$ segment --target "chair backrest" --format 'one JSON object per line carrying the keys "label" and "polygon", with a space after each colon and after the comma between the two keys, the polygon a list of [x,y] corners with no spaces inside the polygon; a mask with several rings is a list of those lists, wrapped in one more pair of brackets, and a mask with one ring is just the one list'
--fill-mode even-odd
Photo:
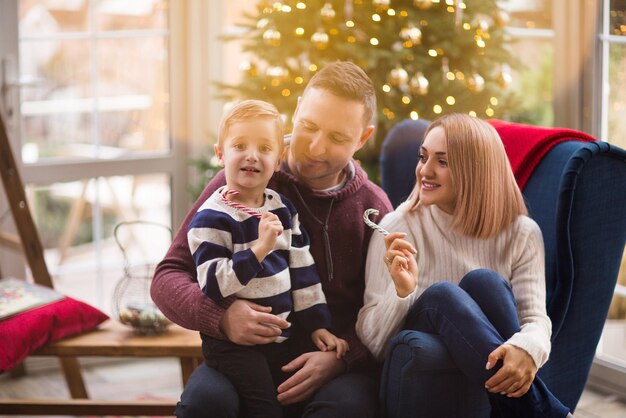
{"label": "chair backrest", "polygon": [[[559,399],[571,408],[575,406],[583,390],[609,307],[626,239],[626,151],[606,143],[568,140],[553,147],[536,167],[523,190],[531,217],[538,223],[543,233],[546,255],[547,311],[553,323],[552,349],[550,360],[540,371],[542,378]],[[407,120],[392,128],[383,143],[380,162],[383,187],[395,207],[406,199],[414,185],[419,146],[428,122]]]}

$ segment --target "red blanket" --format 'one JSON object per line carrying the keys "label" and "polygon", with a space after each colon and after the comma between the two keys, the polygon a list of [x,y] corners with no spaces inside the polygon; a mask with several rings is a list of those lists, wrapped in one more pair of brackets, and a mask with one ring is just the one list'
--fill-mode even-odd
{"label": "red blanket", "polygon": [[591,136],[579,131],[561,128],[546,128],[508,122],[493,119],[488,121],[498,132],[502,140],[519,187],[523,189],[535,168],[548,151],[558,143],[571,140],[580,141],[597,141]]}

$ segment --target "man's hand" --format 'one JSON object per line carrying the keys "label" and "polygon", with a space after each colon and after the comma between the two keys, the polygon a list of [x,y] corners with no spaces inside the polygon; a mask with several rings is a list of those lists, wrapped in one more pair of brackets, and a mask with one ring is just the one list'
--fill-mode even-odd
{"label": "man's hand", "polygon": [[336,359],[336,354],[332,352],[323,352],[319,351],[304,353],[281,368],[285,372],[291,372],[299,370],[277,388],[278,394],[277,400],[283,405],[288,405],[308,399],[322,386],[346,370],[346,366],[343,360]]}
{"label": "man's hand", "polygon": [[486,389],[490,392],[517,398],[523,396],[529,389],[534,379],[537,369],[533,359],[526,351],[518,347],[504,343],[489,354],[486,369],[490,369],[495,366],[498,360],[502,359],[503,363],[502,367],[489,379],[485,383]]}
{"label": "man's hand", "polygon": [[220,325],[221,330],[231,342],[241,345],[250,345],[265,344],[273,342],[281,333],[281,329],[287,328],[289,325],[287,321],[275,315],[271,314],[271,307],[262,306],[246,300],[238,299],[226,310],[221,320]]}

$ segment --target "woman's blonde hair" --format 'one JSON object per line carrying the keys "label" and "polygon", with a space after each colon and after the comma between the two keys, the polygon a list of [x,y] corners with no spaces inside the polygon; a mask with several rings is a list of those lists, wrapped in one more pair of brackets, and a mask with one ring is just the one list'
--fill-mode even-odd
{"label": "woman's blonde hair", "polygon": [[[453,227],[464,235],[485,239],[495,236],[506,228],[520,215],[528,215],[522,194],[516,182],[502,142],[496,130],[487,122],[465,114],[451,114],[440,117],[429,126],[424,135],[424,139],[429,132],[438,127],[442,128],[446,137],[448,164],[453,185],[457,192],[457,200],[453,215]],[[413,210],[418,206],[420,199],[419,193],[420,185],[418,181],[409,197],[409,210]]]}
{"label": "woman's blonde hair", "polygon": [[276,107],[270,103],[260,100],[251,99],[242,101],[234,105],[221,120],[219,128],[217,145],[219,149],[223,149],[223,145],[229,129],[233,124],[250,120],[256,118],[266,118],[274,121],[276,128],[276,139],[279,146],[279,155],[281,154],[284,146],[284,130],[282,118]]}

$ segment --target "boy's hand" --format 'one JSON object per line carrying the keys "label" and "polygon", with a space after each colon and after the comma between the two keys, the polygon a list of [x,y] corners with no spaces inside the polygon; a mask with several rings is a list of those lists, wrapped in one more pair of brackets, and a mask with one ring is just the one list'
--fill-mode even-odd
{"label": "boy's hand", "polygon": [[337,359],[341,359],[344,355],[349,349],[349,344],[343,339],[337,337],[333,334],[327,330],[322,328],[314,331],[311,335],[312,340],[317,347],[323,352],[337,350]]}
{"label": "boy's hand", "polygon": [[272,251],[276,243],[277,239],[283,232],[283,227],[281,221],[274,213],[266,212],[261,217],[258,228],[258,241],[250,248],[255,254],[260,262]]}
{"label": "boy's hand", "polygon": [[405,297],[413,292],[418,283],[418,271],[417,262],[415,256],[417,253],[416,249],[407,241],[403,239],[407,235],[404,233],[394,232],[385,237],[384,240],[387,250],[384,257],[384,260],[392,277],[396,291],[399,297]]}

